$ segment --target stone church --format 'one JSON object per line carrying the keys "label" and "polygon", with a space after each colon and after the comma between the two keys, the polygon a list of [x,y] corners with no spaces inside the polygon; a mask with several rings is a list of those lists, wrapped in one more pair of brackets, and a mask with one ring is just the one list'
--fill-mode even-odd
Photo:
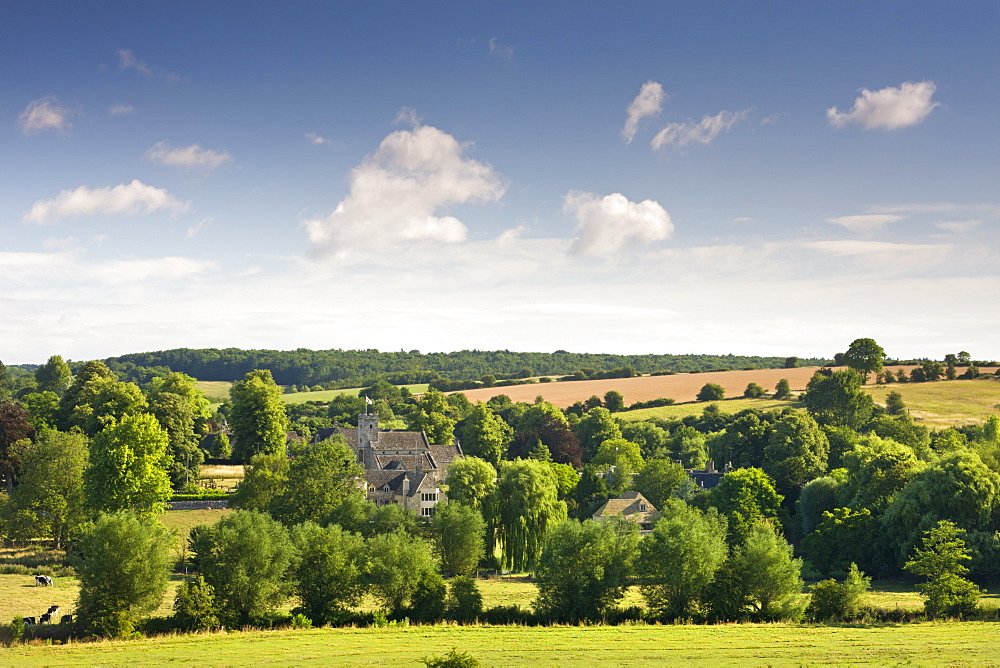
{"label": "stone church", "polygon": [[451,444],[430,444],[425,432],[387,429],[378,428],[378,414],[363,413],[358,415],[357,427],[338,426],[331,429],[322,429],[316,436],[316,440],[324,440],[334,434],[342,434],[356,454],[364,469],[367,498],[379,505],[398,504],[413,510],[420,516],[433,517],[435,506],[445,498],[440,486],[446,475],[447,467],[453,460],[463,455],[457,439]]}

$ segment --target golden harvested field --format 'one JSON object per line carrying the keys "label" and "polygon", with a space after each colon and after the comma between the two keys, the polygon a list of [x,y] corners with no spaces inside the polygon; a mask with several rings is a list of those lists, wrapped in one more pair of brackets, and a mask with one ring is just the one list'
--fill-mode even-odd
{"label": "golden harvested field", "polygon": [[[672,398],[678,403],[694,401],[699,390],[707,383],[719,384],[725,389],[727,397],[742,396],[747,385],[753,381],[771,393],[780,379],[787,379],[793,392],[802,392],[819,366],[788,369],[762,369],[758,370],[675,374],[667,376],[642,376],[633,378],[543,383],[464,391],[471,401],[485,401],[496,395],[505,394],[516,402],[531,402],[539,395],[560,408],[568,407],[577,401],[584,401],[594,395],[601,397],[610,390],[615,390],[623,394],[626,405],[637,402],[667,397]],[[908,371],[910,367],[901,367]]]}

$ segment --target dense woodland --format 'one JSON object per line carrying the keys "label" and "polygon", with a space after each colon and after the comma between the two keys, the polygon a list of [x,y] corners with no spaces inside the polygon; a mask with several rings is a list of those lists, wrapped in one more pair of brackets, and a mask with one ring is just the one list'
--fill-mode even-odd
{"label": "dense woodland", "polygon": [[[700,414],[676,420],[621,421],[622,395],[613,391],[563,410],[547,402],[515,403],[501,393],[483,404],[432,389],[418,397],[384,380],[329,402],[285,407],[270,370],[248,370],[232,387],[230,399],[213,411],[188,375],[171,370],[141,385],[122,379],[104,362],[88,362],[74,369],[56,355],[32,373],[33,389],[11,398],[12,374],[0,367],[0,468],[8,493],[0,498],[0,527],[7,541],[45,540],[69,548],[80,576],[79,628],[84,635],[127,636],[155,606],[171,565],[164,532],[155,520],[173,490],[191,490],[205,456],[232,457],[245,463],[245,477],[230,503],[241,511],[193,533],[189,566],[199,575],[180,588],[172,624],[184,629],[273,623],[289,595],[298,601],[298,624],[357,621],[360,594],[371,592],[382,605],[382,619],[519,621],[624,619],[695,620],[849,619],[882,614],[856,605],[870,577],[921,577],[928,615],[975,616],[979,587],[1000,575],[1000,416],[981,424],[931,431],[912,419],[897,392],[881,407],[861,387],[866,382],[987,382],[967,352],[923,364],[906,377],[883,373],[884,350],[870,339],[857,339],[840,358],[845,367],[816,372],[797,408],[729,414],[709,402]],[[337,421],[350,423],[366,409],[378,412],[382,426],[424,430],[433,444],[459,439],[467,456],[452,464],[443,485],[450,497],[429,522],[396,505],[378,507],[364,499],[355,482],[362,471],[342,438],[316,443],[308,437]],[[534,572],[539,594],[532,610],[482,610],[472,575],[484,568]],[[596,523],[588,518],[606,501],[627,491],[638,491],[663,513],[650,535],[640,537],[628,523]],[[711,491],[698,487],[688,472],[711,461],[730,470]],[[638,584],[646,607],[626,612],[617,607],[628,586]],[[800,597],[804,578],[832,578],[814,586],[808,610]],[[746,396],[772,392],[750,383]],[[788,394],[787,381],[772,393]]]}
{"label": "dense woodland", "polygon": [[[496,380],[525,378],[536,375],[578,375],[583,378],[627,368],[634,374],[768,368],[781,368],[789,358],[726,355],[636,355],[584,354],[561,351],[546,353],[468,350],[448,353],[382,352],[375,350],[332,350],[318,351],[303,349],[291,351],[224,349],[177,349],[166,351],[130,354],[104,360],[105,364],[123,379],[141,383],[174,370],[205,381],[236,381],[254,369],[268,369],[277,384],[327,388],[358,387],[383,380],[396,384],[425,383],[438,379],[457,381],[478,381],[487,376]],[[830,360],[802,358],[801,366],[824,364]],[[17,375],[26,379],[34,369],[28,365]]]}

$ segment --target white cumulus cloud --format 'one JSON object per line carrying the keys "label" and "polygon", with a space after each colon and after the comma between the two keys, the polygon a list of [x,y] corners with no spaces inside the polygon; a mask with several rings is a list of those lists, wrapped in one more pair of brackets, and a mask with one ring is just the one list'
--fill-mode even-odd
{"label": "white cumulus cloud", "polygon": [[859,215],[853,215],[827,218],[825,222],[840,225],[855,233],[866,234],[871,233],[880,229],[885,225],[903,220],[906,216],[890,214],[863,214]]}
{"label": "white cumulus cloud", "polygon": [[729,130],[738,122],[747,118],[749,110],[734,112],[724,110],[713,116],[705,116],[697,123],[672,123],[663,128],[651,141],[651,145],[654,150],[666,148],[672,145],[681,146],[693,143],[707,144],[714,140],[721,132]]}
{"label": "white cumulus cloud", "polygon": [[18,118],[18,123],[21,133],[25,135],[37,134],[45,130],[67,131],[71,126],[70,118],[71,114],[54,96],[47,96],[30,102]]}
{"label": "white cumulus cloud", "polygon": [[832,126],[839,127],[849,123],[859,123],[866,129],[894,130],[918,124],[924,120],[939,103],[933,102],[931,98],[936,90],[935,84],[931,80],[917,83],[906,82],[897,87],[888,87],[875,91],[863,89],[849,112],[840,112],[836,106],[827,110],[827,117]]}
{"label": "white cumulus cloud", "polygon": [[313,145],[320,145],[329,144],[330,140],[316,133],[310,132],[305,134],[310,141]]}
{"label": "white cumulus cloud", "polygon": [[73,190],[65,190],[53,199],[36,201],[29,212],[23,217],[23,221],[42,225],[52,223],[61,218],[98,215],[128,215],[145,214],[163,210],[179,212],[187,210],[190,204],[178,200],[166,190],[147,185],[138,180],[134,180],[129,183],[110,187],[91,189],[83,185]]}
{"label": "white cumulus cloud", "polygon": [[670,214],[655,200],[645,200],[636,204],[618,192],[602,197],[588,192],[570,192],[565,197],[563,211],[577,219],[577,236],[570,249],[571,253],[581,255],[613,255],[636,243],[661,241],[669,237],[674,229]]}
{"label": "white cumulus cloud", "polygon": [[413,129],[394,132],[384,139],[375,153],[367,157],[351,172],[350,193],[328,217],[303,221],[315,256],[343,258],[352,250],[371,245],[383,248],[396,242],[421,240],[451,243],[465,241],[468,228],[454,216],[440,214],[442,209],[452,205],[497,201],[506,190],[506,183],[489,164],[464,157],[466,147],[452,136],[432,126],[418,126]]}
{"label": "white cumulus cloud", "polygon": [[114,116],[125,115],[130,115],[135,114],[136,110],[134,106],[125,104],[117,104],[109,107],[109,113]]}
{"label": "white cumulus cloud", "polygon": [[214,169],[232,161],[232,157],[225,151],[220,152],[202,148],[199,144],[194,144],[184,147],[172,147],[166,142],[159,142],[149,149],[144,156],[147,161],[154,162],[168,166],[189,169],[197,168]]}
{"label": "white cumulus cloud", "polygon": [[654,81],[648,81],[641,87],[640,91],[627,108],[627,118],[621,134],[626,143],[631,143],[637,131],[639,123],[642,119],[660,113],[666,96],[662,85]]}

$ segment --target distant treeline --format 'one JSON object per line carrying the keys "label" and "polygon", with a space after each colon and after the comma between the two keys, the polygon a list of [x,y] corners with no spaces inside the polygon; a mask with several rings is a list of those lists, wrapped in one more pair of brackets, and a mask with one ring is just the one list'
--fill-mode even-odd
{"label": "distant treeline", "polygon": [[[560,350],[552,353],[466,350],[448,353],[386,352],[375,350],[247,350],[229,349],[179,349],[131,354],[105,359],[106,364],[121,376],[141,383],[168,370],[182,372],[204,381],[235,381],[254,369],[269,369],[278,384],[329,388],[363,386],[382,379],[394,384],[425,383],[442,379],[457,381],[486,380],[498,382],[542,375],[586,378],[609,377],[626,369],[637,374],[783,367],[789,358],[728,355],[624,355],[573,353]],[[800,366],[822,365],[831,361],[818,358],[797,359]]]}

